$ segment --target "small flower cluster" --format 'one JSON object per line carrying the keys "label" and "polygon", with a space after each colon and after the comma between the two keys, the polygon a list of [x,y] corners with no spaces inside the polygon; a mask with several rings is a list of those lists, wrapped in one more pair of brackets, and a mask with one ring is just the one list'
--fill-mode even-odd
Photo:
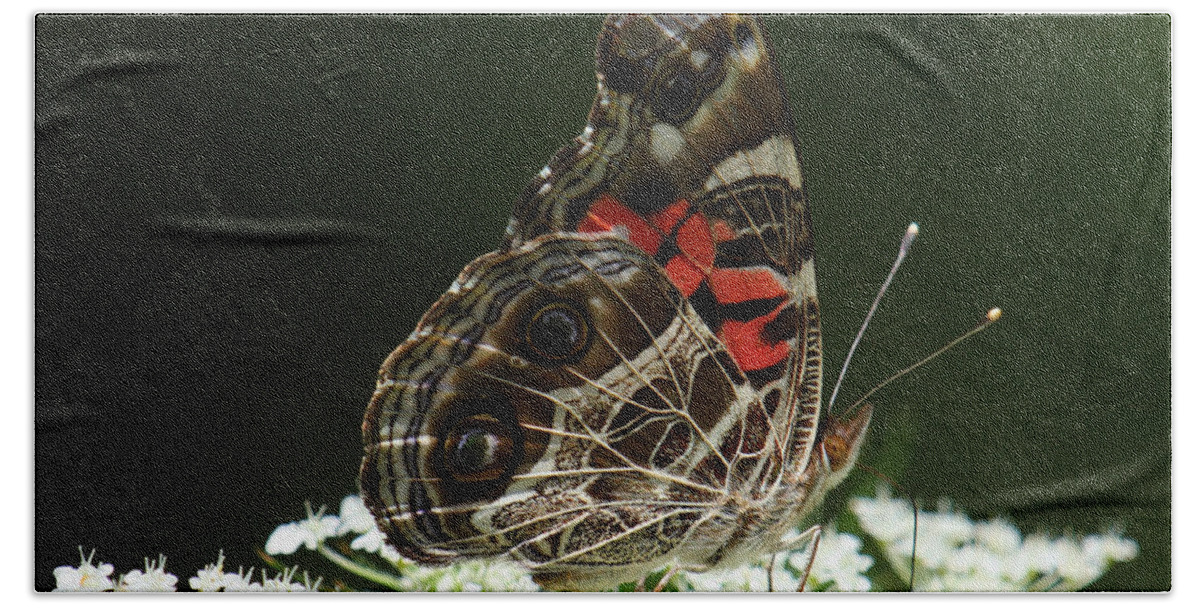
{"label": "small flower cluster", "polygon": [[814,557],[812,546],[778,555],[774,559],[764,563],[745,565],[728,570],[683,574],[688,590],[711,592],[717,591],[750,592],[780,591],[791,592],[798,589],[801,576],[807,571],[806,590],[836,591],[869,591],[871,581],[864,575],[874,562],[872,557],[860,553],[863,543],[858,537],[831,529],[824,530]]}
{"label": "small flower cluster", "polygon": [[[306,506],[307,516],[304,520],[286,523],[276,528],[267,540],[266,551],[272,555],[291,555],[302,547],[317,551],[348,570],[392,589],[410,591],[538,591],[527,570],[508,560],[481,560],[440,567],[425,567],[405,560],[389,545],[359,496],[351,495],[343,499],[337,516]],[[801,550],[782,554],[771,572],[762,564],[748,565],[729,570],[706,573],[685,573],[675,581],[679,588],[697,591],[795,591],[810,559],[811,551]],[[859,553],[863,541],[851,535],[829,531],[824,534],[808,577],[807,587],[825,590],[864,591],[870,589],[870,582],[863,573],[874,563],[872,558]],[[376,554],[395,567],[395,573],[380,572],[364,562],[335,552],[326,543],[329,539],[351,534],[355,536],[349,547],[359,553]]]}
{"label": "small flower cluster", "polygon": [[528,571],[512,562],[505,560],[496,560],[490,561],[478,560],[447,567],[402,566],[403,590],[414,591],[433,591],[437,592],[460,591],[478,592],[489,591],[529,592],[539,591],[539,587],[534,583]]}
{"label": "small flower cluster", "polygon": [[285,570],[268,579],[265,571],[261,571],[262,582],[253,581],[253,566],[247,571],[240,566],[237,573],[224,572],[224,556],[222,551],[216,563],[207,565],[204,569],[198,571],[197,576],[189,578],[189,585],[194,591],[209,592],[309,592],[319,590],[321,579],[311,580],[307,571],[301,573],[304,582],[293,580],[299,571],[298,566]]}
{"label": "small flower cluster", "polygon": [[[85,557],[80,547],[80,563],[79,567],[63,566],[55,568],[56,587],[53,591],[64,592],[91,592],[114,591],[145,592],[176,592],[178,577],[165,571],[165,556],[160,556],[158,560],[145,560],[145,570],[133,570],[119,576],[115,584],[111,578],[115,569],[112,564],[105,563],[93,564],[95,550]],[[252,581],[253,567],[246,573],[240,567],[238,573],[224,573],[223,568],[224,557],[222,552],[215,564],[210,564],[189,579],[190,589],[197,591],[218,591],[241,592],[265,591],[269,592],[292,591],[317,591],[321,578],[311,581],[307,572],[302,573],[303,582],[293,580],[298,572],[298,567],[286,570],[270,578],[262,571],[262,582]]]}
{"label": "small flower cluster", "polygon": [[[1112,532],[1075,539],[1034,534],[1024,538],[1016,527],[999,519],[977,523],[945,506],[935,512],[919,512],[917,544],[913,554],[913,513],[908,502],[882,493],[875,498],[855,498],[850,506],[865,533],[881,547],[887,565],[903,580],[909,580],[910,559],[915,560],[914,588],[919,591],[1064,591],[1080,589],[1098,578],[1114,563],[1132,560],[1139,553],[1136,542]],[[302,547],[383,588],[407,591],[538,591],[528,571],[508,560],[474,561],[443,567],[424,567],[406,560],[390,545],[358,495],[344,497],[337,516],[306,506],[306,518],[278,526],[266,540],[266,553],[273,556],[293,555]],[[813,542],[799,550],[782,553],[765,562],[726,570],[701,573],[683,572],[665,587],[693,591],[794,591],[804,576],[806,590],[835,591],[869,591],[873,583],[868,576],[875,559],[863,553],[863,539],[831,528],[823,531],[814,552]],[[178,577],[165,571],[165,557],[145,561],[145,568],[121,575],[113,582],[114,565],[94,562],[94,551],[85,558],[81,547],[79,567],[63,566],[54,569],[58,591],[175,591]],[[253,580],[254,569],[225,572],[223,552],[214,564],[210,564],[187,581],[195,591],[316,591],[322,579],[311,580],[307,571],[297,580],[298,566],[286,568],[271,578],[261,569],[261,581]],[[799,534],[789,544],[804,546]]]}
{"label": "small flower cluster", "polygon": [[[324,514],[324,509],[314,511],[308,506],[306,519],[281,525],[268,537],[265,551],[271,555],[291,555],[302,547],[316,551],[345,569],[389,588],[406,591],[537,591],[538,587],[526,570],[509,561],[499,560],[467,562],[446,567],[424,567],[403,559],[395,549],[386,543],[386,538],[359,496],[351,495],[342,499],[338,516]],[[360,555],[347,556],[333,550],[326,544],[326,540],[346,535],[354,535],[348,546]],[[362,555],[376,555],[394,568],[394,572],[381,571],[362,559]]]}
{"label": "small flower cluster", "polygon": [[[178,580],[176,576],[165,571],[166,557],[160,554],[157,560],[144,559],[145,570],[136,569],[120,576],[116,585],[116,590],[121,591],[148,592],[174,591]],[[86,563],[90,564],[90,556]],[[82,548],[80,552],[82,558]]]}
{"label": "small flower cluster", "polygon": [[[1002,520],[976,522],[944,505],[935,512],[921,511],[917,519],[919,528],[915,550],[915,591],[1069,591],[1081,589],[1098,578],[1114,563],[1130,561],[1138,555],[1138,543],[1113,532],[1086,536],[1079,540],[1066,537],[1051,538],[1039,533],[1023,538],[1016,526]],[[882,490],[876,498],[855,498],[849,507],[857,517],[864,531],[878,542],[892,568],[907,580],[913,555],[913,513],[909,501],[892,498]]]}
{"label": "small flower cluster", "polygon": [[[114,589],[114,583],[110,578],[114,571],[113,564],[102,563],[94,566],[92,562],[95,554],[94,549],[88,556],[84,557],[82,547],[80,547],[80,566],[77,568],[69,566],[59,566],[53,571],[56,579],[56,591],[109,591]],[[175,589],[173,581],[170,590]]]}
{"label": "small flower cluster", "polygon": [[115,569],[112,564],[105,563],[93,564],[95,550],[85,557],[80,546],[80,567],[62,566],[55,568],[56,587],[55,591],[73,591],[96,592],[110,591],[129,592],[167,592],[174,591],[178,580],[175,575],[165,572],[166,557],[160,555],[157,560],[145,559],[144,570],[135,569],[119,576],[115,584],[111,577]]}
{"label": "small flower cluster", "polygon": [[269,555],[292,555],[302,546],[309,550],[318,550],[327,539],[352,534],[356,536],[350,543],[352,549],[371,554],[377,554],[389,562],[397,562],[402,559],[399,553],[386,542],[386,537],[376,524],[373,517],[358,495],[349,495],[342,500],[339,515],[326,515],[323,507],[314,513],[310,505],[306,505],[307,516],[304,520],[286,523],[277,527],[267,539],[265,550]]}
{"label": "small flower cluster", "polygon": [[[830,591],[870,591],[871,581],[865,574],[875,561],[872,557],[860,553],[863,547],[863,541],[854,535],[833,531],[822,536],[816,555],[809,572],[807,588]],[[808,562],[800,560],[802,554],[794,553],[789,559],[789,563],[800,572],[804,572]],[[807,559],[807,554],[802,555]]]}

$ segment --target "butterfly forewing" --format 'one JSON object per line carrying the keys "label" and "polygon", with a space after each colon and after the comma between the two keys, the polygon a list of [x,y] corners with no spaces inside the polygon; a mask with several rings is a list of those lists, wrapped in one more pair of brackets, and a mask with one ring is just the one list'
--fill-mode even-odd
{"label": "butterfly forewing", "polygon": [[759,390],[780,392],[769,399],[800,403],[796,418],[781,423],[797,432],[792,442],[802,461],[808,456],[820,387],[820,342],[812,252],[811,220],[787,101],[772,50],[758,19],[739,16],[615,16],[606,21],[598,42],[597,71],[600,85],[584,134],[560,152],[524,192],[510,224],[510,245],[543,233],[618,231],[654,257],[727,347],[740,369]]}

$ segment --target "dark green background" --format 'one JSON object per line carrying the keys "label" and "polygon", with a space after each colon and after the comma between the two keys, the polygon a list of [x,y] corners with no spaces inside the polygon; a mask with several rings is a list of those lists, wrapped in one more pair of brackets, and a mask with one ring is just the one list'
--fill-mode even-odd
{"label": "dark green background", "polygon": [[[254,552],[277,523],[302,517],[304,500],[332,505],[355,488],[361,418],[379,364],[467,261],[497,245],[514,198],[556,149],[580,131],[594,91],[592,56],[599,17],[102,17],[40,16],[36,24],[36,588],[53,587],[52,567],[76,562],[80,543],[123,572],[162,552],[182,582],[224,549],[229,564],[259,565]],[[1095,533],[1116,525],[1142,545],[1138,560],[1116,567],[1092,588],[1158,590],[1170,587],[1170,19],[1165,16],[822,16],[768,19],[791,98],[813,204],[825,342],[832,378],[909,221],[921,223],[921,237],[861,348],[843,391],[842,404],[969,327],[992,305],[1005,308],[1002,323],[873,397],[877,415],[862,462],[895,478],[930,509],[943,496],[978,517],[1005,513],[1027,531]],[[848,489],[871,494],[876,478],[858,472]],[[844,491],[830,501],[827,518],[844,508]]]}

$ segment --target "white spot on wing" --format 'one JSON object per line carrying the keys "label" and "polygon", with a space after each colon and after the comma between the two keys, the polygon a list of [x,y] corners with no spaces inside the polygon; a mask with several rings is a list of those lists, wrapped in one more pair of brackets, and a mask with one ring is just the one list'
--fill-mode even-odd
{"label": "white spot on wing", "polygon": [[[383,448],[395,449],[407,446],[415,446],[428,448],[437,446],[437,438],[424,435],[413,437],[406,436],[394,439],[387,439],[376,442],[376,446]],[[394,435],[403,432],[403,429],[392,430],[389,428]]]}
{"label": "white spot on wing", "polygon": [[738,53],[742,59],[748,66],[753,67],[757,62],[761,54],[761,50],[754,36],[749,36],[738,49]]}
{"label": "white spot on wing", "polygon": [[756,148],[749,150],[740,150],[724,160],[715,168],[706,181],[705,188],[711,189],[752,176],[778,175],[784,178],[794,187],[799,188],[801,184],[799,166],[793,141],[780,135],[769,138]]}
{"label": "white spot on wing", "polygon": [[651,152],[660,164],[667,165],[675,158],[684,147],[686,142],[678,129],[666,123],[657,123],[650,128],[650,142]]}
{"label": "white spot on wing", "polygon": [[791,282],[792,288],[792,293],[797,295],[798,300],[804,297],[815,297],[816,293],[816,288],[815,271],[813,261],[809,259],[801,268],[799,272],[794,274]]}

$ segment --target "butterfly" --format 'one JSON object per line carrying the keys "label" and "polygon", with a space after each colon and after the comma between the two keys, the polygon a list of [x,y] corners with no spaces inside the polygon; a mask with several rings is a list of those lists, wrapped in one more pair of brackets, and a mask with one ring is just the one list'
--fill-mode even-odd
{"label": "butterfly", "polygon": [[770,41],[759,19],[737,15],[671,16],[635,15],[608,17],[596,43],[598,90],[583,133],[556,154],[519,198],[500,248],[471,262],[382,366],[363,424],[365,451],[360,473],[361,494],[383,532],[404,556],[429,565],[503,554],[526,566],[544,589],[603,590],[666,566],[698,571],[742,564],[790,548],[785,538],[852,468],[870,420],[869,406],[844,419],[821,417],[822,349],[813,255],[812,221],[788,102]]}

